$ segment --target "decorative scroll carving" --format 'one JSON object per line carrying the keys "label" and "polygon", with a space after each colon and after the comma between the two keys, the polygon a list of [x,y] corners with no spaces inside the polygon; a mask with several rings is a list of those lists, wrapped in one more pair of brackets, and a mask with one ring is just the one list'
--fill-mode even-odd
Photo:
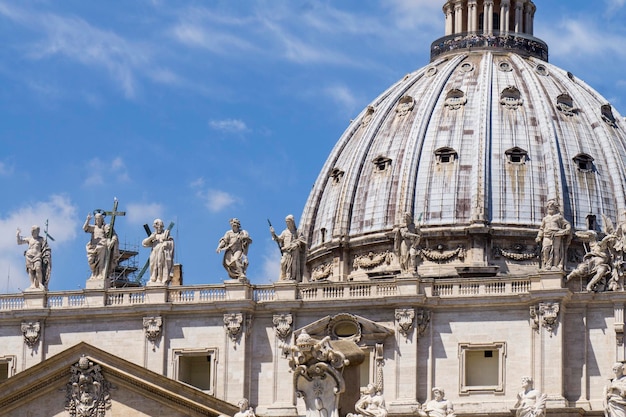
{"label": "decorative scroll carving", "polygon": [[404,337],[408,339],[408,335],[409,335],[413,327],[413,321],[415,317],[415,313],[414,309],[410,308],[405,308],[401,309],[395,309],[395,317],[398,323],[399,331]]}
{"label": "decorative scroll carving", "polygon": [[382,343],[376,343],[375,348],[376,383],[376,387],[378,391],[382,392],[384,388],[384,375],[383,371],[384,361],[384,348]]}
{"label": "decorative scroll carving", "polygon": [[429,324],[431,319],[431,315],[430,311],[423,309],[418,309],[416,312],[416,326],[419,336],[423,336],[424,333]]}
{"label": "decorative scroll carving", "polygon": [[440,245],[434,250],[426,248],[420,249],[419,254],[430,261],[435,262],[445,262],[449,261],[455,257],[457,257],[460,259],[464,259],[465,255],[465,251],[463,247],[460,246],[456,249],[452,251],[444,251],[443,245]]}
{"label": "decorative scroll carving", "polygon": [[398,116],[401,117],[405,116],[410,112],[412,111],[415,105],[415,99],[409,95],[405,95],[399,100],[398,105],[397,105],[395,110]]}
{"label": "decorative scroll carving", "polygon": [[328,263],[321,265],[313,269],[312,274],[312,278],[311,276],[312,281],[319,281],[328,279],[332,274],[333,267],[333,263]]}
{"label": "decorative scroll carving", "polygon": [[111,387],[110,383],[105,380],[101,372],[101,367],[91,361],[83,355],[76,364],[71,367],[70,372],[71,374],[70,381],[66,386],[66,403],[65,407],[71,417],[105,417],[107,411],[111,406],[111,400],[109,391]]}
{"label": "decorative scroll carving", "polygon": [[375,113],[375,108],[371,106],[368,106],[366,112],[361,121],[361,127],[365,128],[371,121],[373,117],[374,111]]}
{"label": "decorative scroll carving", "polygon": [[33,349],[39,341],[40,335],[41,326],[39,320],[34,322],[23,322],[21,325],[21,330],[24,337],[24,341],[29,348]]}
{"label": "decorative scroll carving", "polygon": [[536,306],[530,307],[530,314],[533,329],[538,331],[540,327],[547,328],[551,338],[558,324],[558,315],[560,308],[559,303],[540,303]]}
{"label": "decorative scroll carving", "polygon": [[574,106],[572,97],[568,93],[563,93],[557,97],[556,104],[557,109],[563,114],[569,117],[571,117],[575,115],[577,111]]}
{"label": "decorative scroll carving", "polygon": [[388,251],[376,254],[370,251],[367,255],[355,256],[353,263],[353,268],[356,269],[362,268],[363,269],[370,269],[379,266],[384,263],[390,264],[392,259],[392,254]]}
{"label": "decorative scroll carving", "polygon": [[229,314],[224,314],[224,322],[226,329],[228,335],[233,342],[237,342],[241,334],[243,321],[243,317],[242,313],[231,313]]}
{"label": "decorative scroll carving", "polygon": [[285,313],[285,314],[274,315],[273,318],[274,330],[279,339],[285,341],[289,335],[291,331],[291,327],[293,320],[292,314]]}
{"label": "decorative scroll carving", "polygon": [[156,344],[160,338],[161,334],[162,322],[163,324],[162,317],[158,316],[154,317],[143,317],[143,326],[145,333],[147,339],[152,343],[154,352],[156,349]]}

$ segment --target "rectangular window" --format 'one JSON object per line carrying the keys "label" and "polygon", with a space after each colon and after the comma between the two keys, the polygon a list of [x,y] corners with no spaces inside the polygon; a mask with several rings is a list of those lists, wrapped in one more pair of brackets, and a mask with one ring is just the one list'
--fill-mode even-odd
{"label": "rectangular window", "polygon": [[15,374],[15,370],[16,356],[0,356],[0,383],[6,380],[10,377]]}
{"label": "rectangular window", "polygon": [[174,350],[174,375],[175,379],[195,387],[210,394],[213,394],[215,381],[215,366],[217,359],[216,349],[210,349],[186,349]]}
{"label": "rectangular window", "polygon": [[459,344],[460,382],[461,394],[470,394],[473,392],[484,392],[503,393],[506,350],[506,345],[503,341],[489,344]]}

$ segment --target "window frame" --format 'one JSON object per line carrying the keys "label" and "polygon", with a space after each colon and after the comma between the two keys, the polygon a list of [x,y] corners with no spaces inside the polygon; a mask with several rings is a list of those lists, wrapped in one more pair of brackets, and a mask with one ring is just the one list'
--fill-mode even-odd
{"label": "window frame", "polygon": [[[217,378],[216,368],[218,360],[218,348],[182,348],[180,349],[173,349],[172,353],[173,355],[172,379],[184,383],[211,395],[215,395],[215,389]],[[210,357],[210,373],[208,378],[209,382],[209,389],[205,390],[197,387],[187,382],[181,380],[179,375],[181,358],[190,357],[202,357],[200,356]]]}
{"label": "window frame", "polygon": [[[506,351],[506,342],[495,342],[491,343],[460,343],[458,352],[459,358],[459,395],[469,395],[477,393],[483,393],[504,394],[505,375],[506,365],[505,367]],[[477,351],[496,351],[498,356],[498,383],[494,385],[473,386],[467,385],[467,352],[474,352]]]}

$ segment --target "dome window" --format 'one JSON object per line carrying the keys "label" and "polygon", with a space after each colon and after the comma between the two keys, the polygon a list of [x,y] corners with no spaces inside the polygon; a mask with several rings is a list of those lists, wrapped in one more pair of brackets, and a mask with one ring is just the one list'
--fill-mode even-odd
{"label": "dome window", "polygon": [[331,171],[330,176],[332,178],[333,184],[337,184],[341,182],[341,180],[344,175],[344,171],[337,169],[339,168],[335,168]]}
{"label": "dome window", "polygon": [[466,104],[467,100],[464,92],[458,89],[453,89],[448,92],[444,104],[445,107],[451,110],[457,110]]}
{"label": "dome window", "polygon": [[610,104],[606,104],[601,107],[601,116],[604,122],[613,127],[616,127],[616,120],[613,113],[612,108]]}
{"label": "dome window", "polygon": [[454,149],[447,147],[443,147],[435,151],[435,153],[437,164],[449,164],[454,162],[458,157],[457,153]]}
{"label": "dome window", "polygon": [[569,94],[563,93],[557,97],[556,104],[557,109],[561,112],[567,116],[571,116],[575,115],[576,111],[574,107],[573,99]]}
{"label": "dome window", "polygon": [[535,67],[535,69],[536,73],[542,76],[547,76],[548,74],[547,66],[540,64]]}
{"label": "dome window", "polygon": [[506,151],[505,154],[507,158],[507,162],[511,164],[516,164],[521,165],[525,164],[528,159],[528,152],[518,147],[514,147]]}
{"label": "dome window", "polygon": [[473,71],[474,70],[474,66],[473,64],[469,62],[466,62],[461,65],[460,70],[465,73],[468,73]]}
{"label": "dome window", "polygon": [[593,163],[594,159],[588,154],[581,153],[576,155],[573,159],[576,164],[578,170],[582,172],[593,172],[594,168],[594,164]]}
{"label": "dome window", "polygon": [[374,165],[375,164],[376,168],[376,172],[383,172],[387,170],[391,165],[392,160],[389,158],[381,156],[379,156],[373,160]]}
{"label": "dome window", "polygon": [[513,69],[511,65],[508,61],[501,61],[498,65],[498,69],[503,72],[511,72]]}
{"label": "dome window", "polygon": [[413,110],[414,106],[415,106],[415,102],[414,98],[408,95],[404,95],[399,101],[397,106],[395,110],[398,116],[402,117],[406,115]]}
{"label": "dome window", "polygon": [[430,77],[434,76],[438,71],[436,67],[429,67],[426,72],[426,75]]}
{"label": "dome window", "polygon": [[511,110],[515,110],[519,107],[523,105],[523,99],[521,98],[521,94],[519,90],[515,87],[509,86],[502,91],[500,98],[500,104]]}
{"label": "dome window", "polygon": [[365,114],[362,119],[361,125],[364,127],[368,125],[373,117],[374,111],[375,113],[375,108],[371,106],[368,106],[368,107]]}

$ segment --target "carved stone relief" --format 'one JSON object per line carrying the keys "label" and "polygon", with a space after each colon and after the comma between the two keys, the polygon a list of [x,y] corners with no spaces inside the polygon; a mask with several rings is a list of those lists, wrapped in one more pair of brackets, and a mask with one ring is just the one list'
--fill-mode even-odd
{"label": "carved stone relief", "polygon": [[467,102],[467,98],[464,92],[458,89],[454,89],[449,91],[444,102],[444,106],[450,110],[457,110],[463,107]]}
{"label": "carved stone relief", "polygon": [[163,323],[162,317],[158,316],[154,317],[143,317],[143,326],[146,337],[153,345],[153,351],[156,350],[156,345],[159,340],[161,336],[162,323]]}
{"label": "carved stone relief", "polygon": [[291,332],[292,328],[291,327],[293,320],[293,318],[291,314],[286,313],[284,314],[273,315],[273,321],[275,333],[280,340],[285,341]]}
{"label": "carved stone relief", "polygon": [[399,101],[395,109],[396,113],[399,117],[405,117],[408,113],[412,111],[415,105],[415,99],[408,95],[404,95]]}
{"label": "carved stone relief", "polygon": [[551,338],[558,324],[558,315],[560,308],[559,303],[540,303],[536,306],[530,306],[530,313],[532,328],[539,331],[542,326],[549,332]]}
{"label": "carved stone relief", "polygon": [[415,311],[411,308],[405,308],[401,309],[395,309],[395,317],[398,325],[398,329],[401,334],[407,339],[412,329],[415,316]]}
{"label": "carved stone relief", "polygon": [[572,97],[568,93],[563,93],[557,97],[556,102],[556,106],[559,111],[563,114],[570,117],[574,116],[576,114],[576,110],[574,106]]}
{"label": "carved stone relief", "polygon": [[380,253],[376,253],[370,252],[368,254],[359,256],[355,256],[353,263],[353,267],[355,270],[360,268],[363,269],[371,269],[379,266],[383,264],[389,265],[393,259],[393,255],[388,251]]}
{"label": "carved stone relief", "polygon": [[528,250],[524,245],[520,244],[516,244],[511,248],[506,249],[498,247],[494,248],[494,254],[496,257],[501,256],[507,259],[519,262],[531,260],[538,258],[539,255],[536,249],[531,251]]}
{"label": "carved stone relief", "polygon": [[224,314],[224,322],[227,333],[231,340],[236,343],[239,339],[242,332],[243,317],[242,313],[232,313],[228,314]]}
{"label": "carved stone relief", "polygon": [[416,328],[420,337],[424,335],[425,331],[429,324],[431,319],[431,311],[424,309],[418,309],[416,312]]}
{"label": "carved stone relief", "polygon": [[111,406],[110,390],[112,385],[103,378],[100,366],[91,362],[88,358],[83,355],[76,364],[71,367],[70,372],[70,380],[66,387],[66,403],[65,407],[68,412],[70,417],[105,417],[107,411]]}
{"label": "carved stone relief", "polygon": [[366,112],[361,121],[361,127],[365,128],[371,121],[373,117],[374,111],[375,113],[375,108],[371,106],[368,106]]}
{"label": "carved stone relief", "polygon": [[21,326],[21,330],[24,337],[24,341],[29,348],[33,349],[39,341],[40,336],[41,326],[39,320],[34,322],[22,322]]}
{"label": "carved stone relief", "polygon": [[331,317],[327,325],[326,334],[335,339],[351,340],[358,343],[361,339],[362,333],[361,325],[359,322],[357,317],[351,314],[343,313]]}
{"label": "carved stone relief", "polygon": [[462,260],[465,256],[465,249],[460,246],[456,249],[451,251],[445,251],[445,247],[443,245],[439,245],[434,249],[424,248],[420,249],[419,254],[424,258],[432,262],[436,262],[440,263],[447,262],[451,260],[456,257]]}
{"label": "carved stone relief", "polygon": [[515,87],[509,86],[502,91],[500,98],[500,104],[506,108],[510,110],[515,110],[523,105],[523,99],[521,98],[521,94],[519,90]]}
{"label": "carved stone relief", "polygon": [[323,264],[314,268],[312,272],[312,276],[311,277],[312,281],[320,281],[328,279],[332,275],[333,267],[333,262],[328,262],[330,263]]}

